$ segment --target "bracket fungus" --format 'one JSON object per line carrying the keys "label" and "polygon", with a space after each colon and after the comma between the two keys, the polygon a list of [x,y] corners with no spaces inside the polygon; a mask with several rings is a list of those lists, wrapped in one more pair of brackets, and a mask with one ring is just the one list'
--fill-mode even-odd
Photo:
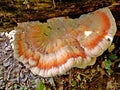
{"label": "bracket fungus", "polygon": [[34,21],[28,22],[18,23],[18,25],[15,29],[16,31],[14,43],[14,56],[35,74],[38,75],[45,77],[50,77],[63,74],[73,67],[85,68],[86,67],[95,63],[96,59],[96,57],[100,56],[111,44],[114,36],[116,32],[116,24],[114,19],[110,10],[106,7],[87,14],[81,15],[79,18],[73,19],[62,17],[48,19],[46,23],[42,23],[38,21]]}

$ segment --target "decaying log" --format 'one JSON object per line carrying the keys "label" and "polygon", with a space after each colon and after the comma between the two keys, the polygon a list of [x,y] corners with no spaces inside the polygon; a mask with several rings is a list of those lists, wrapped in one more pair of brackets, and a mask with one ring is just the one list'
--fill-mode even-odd
{"label": "decaying log", "polygon": [[68,16],[72,18],[77,18],[82,14],[90,12],[103,7],[107,7],[109,6],[116,20],[118,29],[120,32],[120,1],[118,0],[94,0],[96,1],[88,0],[78,0],[74,1],[66,0],[61,1],[55,0],[55,3],[50,1],[50,2],[44,0],[40,2],[40,0],[29,0],[28,2],[24,2],[28,0],[18,0],[14,1],[8,0],[0,0],[0,32],[6,31],[10,31],[11,30],[16,26],[18,22],[34,21],[38,20],[42,22],[45,22],[47,19],[55,17]]}

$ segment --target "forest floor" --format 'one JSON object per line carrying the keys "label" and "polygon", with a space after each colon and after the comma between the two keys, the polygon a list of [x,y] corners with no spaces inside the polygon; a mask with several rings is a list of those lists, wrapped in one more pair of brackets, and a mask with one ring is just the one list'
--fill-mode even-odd
{"label": "forest floor", "polygon": [[[17,60],[14,57],[13,53],[14,51],[12,47],[10,42],[10,38],[5,35],[6,31],[1,31],[3,29],[7,26],[8,25],[4,24],[3,24],[0,28],[1,29],[0,32],[0,90],[45,90],[43,89],[50,90],[93,90],[120,90],[120,35],[119,31],[118,33],[114,38],[111,48],[103,53],[102,55],[98,57],[96,62],[95,65],[87,67],[86,69],[73,68],[64,75],[54,77],[50,78],[45,78],[34,75],[33,75],[29,69],[25,68],[25,66]],[[117,22],[117,30],[120,31],[120,20],[118,21]],[[120,14],[116,13],[116,16],[119,16]],[[119,19],[120,19],[119,17],[114,17]],[[5,27],[3,26],[4,25],[6,25]],[[27,6],[28,8],[30,7],[28,6]],[[4,7],[5,9],[7,8],[5,7]],[[1,26],[1,22],[0,24]]]}

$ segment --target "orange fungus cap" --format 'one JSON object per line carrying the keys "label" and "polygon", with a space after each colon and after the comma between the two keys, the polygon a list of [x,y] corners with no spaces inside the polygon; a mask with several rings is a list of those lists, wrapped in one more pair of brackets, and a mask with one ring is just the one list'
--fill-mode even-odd
{"label": "orange fungus cap", "polygon": [[63,74],[73,67],[85,68],[86,67],[95,63],[96,59],[96,57],[100,56],[110,45],[111,44],[116,31],[116,24],[114,19],[109,9],[110,8],[104,8],[97,10],[94,12],[82,15],[78,18],[77,19],[73,19],[62,17],[48,19],[46,23],[42,23],[38,21],[37,21],[18,23],[18,25],[15,29],[16,31],[14,43],[14,52],[15,58],[16,58],[23,63],[27,67],[35,74],[45,77],[49,77]]}

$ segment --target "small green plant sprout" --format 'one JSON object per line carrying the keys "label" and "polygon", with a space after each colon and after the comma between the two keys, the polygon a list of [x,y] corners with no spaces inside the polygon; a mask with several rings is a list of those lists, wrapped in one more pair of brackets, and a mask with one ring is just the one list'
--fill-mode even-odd
{"label": "small green plant sprout", "polygon": [[45,90],[45,86],[43,82],[41,81],[40,81],[37,86],[35,90]]}
{"label": "small green plant sprout", "polygon": [[105,62],[103,62],[106,70],[109,75],[110,75],[114,72],[113,71],[111,68],[111,64],[112,64],[111,60],[107,59],[107,58],[106,56],[104,61]]}
{"label": "small green plant sprout", "polygon": [[112,53],[108,56],[109,61],[110,60],[113,61],[117,59],[118,57],[116,54]]}
{"label": "small green plant sprout", "polygon": [[[120,61],[118,58],[117,54],[114,52],[115,47],[116,49],[114,42],[108,49],[109,54],[105,55],[104,56],[104,61],[102,63],[102,68],[104,68],[109,76],[110,75],[113,73],[112,67],[114,67],[115,63]],[[120,65],[119,64],[119,66],[120,66]]]}
{"label": "small green plant sprout", "polygon": [[111,75],[113,73],[112,66],[114,66],[114,63],[115,65],[117,58],[118,60],[118,56],[116,54],[112,53],[107,56],[105,54],[104,58],[103,65],[106,70],[106,73],[107,71],[108,75]]}

